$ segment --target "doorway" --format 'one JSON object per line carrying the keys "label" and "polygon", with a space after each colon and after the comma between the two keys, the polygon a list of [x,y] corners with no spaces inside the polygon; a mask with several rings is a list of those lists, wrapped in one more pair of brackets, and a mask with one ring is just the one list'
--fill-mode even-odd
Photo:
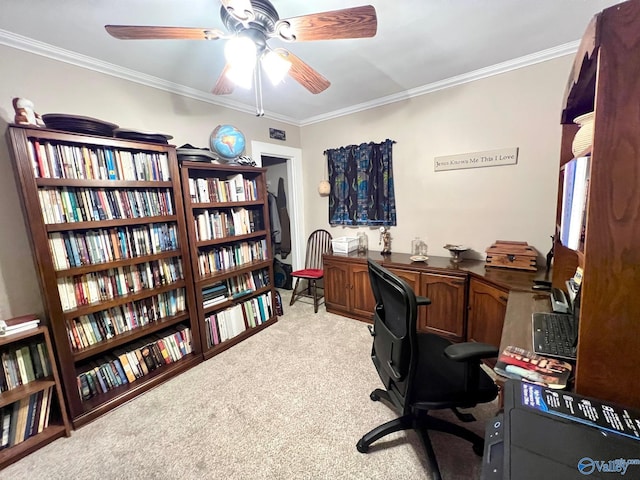
{"label": "doorway", "polygon": [[306,241],[304,234],[304,222],[303,218],[304,206],[304,199],[302,186],[302,150],[297,148],[283,146],[274,144],[252,141],[251,145],[252,151],[252,158],[258,166],[267,168],[268,191],[277,194],[279,178],[283,178],[288,213],[290,221],[291,251],[283,261],[292,265],[293,270],[303,269]]}

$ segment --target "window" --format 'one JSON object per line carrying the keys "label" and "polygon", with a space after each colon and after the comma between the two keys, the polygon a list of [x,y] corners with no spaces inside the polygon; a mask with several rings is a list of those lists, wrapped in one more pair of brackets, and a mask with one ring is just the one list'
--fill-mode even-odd
{"label": "window", "polygon": [[332,226],[341,225],[396,226],[396,215],[392,163],[392,146],[394,142],[388,139],[378,144],[372,142],[326,150],[331,188],[329,199],[329,221]]}

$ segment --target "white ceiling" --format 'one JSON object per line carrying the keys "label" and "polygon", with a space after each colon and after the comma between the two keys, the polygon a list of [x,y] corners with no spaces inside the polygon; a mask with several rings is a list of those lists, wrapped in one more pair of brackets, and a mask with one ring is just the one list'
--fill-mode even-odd
{"label": "white ceiling", "polygon": [[[576,45],[592,15],[620,1],[615,0],[297,0],[271,0],[282,18],[369,4],[377,8],[378,30],[376,37],[364,39],[287,43],[274,39],[268,40],[271,47],[285,46],[332,82],[326,91],[314,96],[290,78],[276,88],[264,82],[264,105],[267,116],[302,125],[456,82],[575,51]],[[254,93],[237,88],[232,95],[215,97],[210,92],[224,65],[223,41],[159,40],[118,40],[105,33],[104,24],[210,27],[225,30],[219,16],[220,0],[0,0],[0,43],[24,49],[188,95],[207,101],[254,112]]]}

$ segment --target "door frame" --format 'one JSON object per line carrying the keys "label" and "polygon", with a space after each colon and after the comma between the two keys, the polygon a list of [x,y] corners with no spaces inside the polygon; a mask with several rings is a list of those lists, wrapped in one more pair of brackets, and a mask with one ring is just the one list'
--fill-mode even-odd
{"label": "door frame", "polygon": [[262,155],[282,158],[286,160],[288,192],[287,207],[290,219],[291,242],[293,247],[292,256],[292,269],[296,270],[304,268],[304,260],[306,245],[306,238],[304,234],[304,223],[303,219],[304,205],[304,201],[303,188],[295,188],[303,185],[302,158],[302,149],[263,142],[251,141],[252,158],[258,166],[262,166]]}

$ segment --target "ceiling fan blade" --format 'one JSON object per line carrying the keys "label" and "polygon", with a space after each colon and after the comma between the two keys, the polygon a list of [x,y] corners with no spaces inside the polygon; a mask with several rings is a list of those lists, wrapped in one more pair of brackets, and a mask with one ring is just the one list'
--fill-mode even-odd
{"label": "ceiling fan blade", "polygon": [[355,38],[374,37],[377,31],[377,18],[375,9],[372,5],[363,6],[319,13],[279,20],[275,26],[276,36],[288,41],[308,41]]}
{"label": "ceiling fan blade", "polygon": [[229,14],[244,24],[246,24],[251,21],[255,18],[255,14],[252,6],[250,0],[221,0],[222,4]]}
{"label": "ceiling fan blade", "polygon": [[211,92],[215,95],[225,95],[233,93],[234,87],[235,85],[233,81],[227,77],[226,73],[231,66],[227,63],[224,68]]}
{"label": "ceiling fan blade", "polygon": [[291,67],[288,73],[291,77],[312,93],[317,94],[325,90],[330,86],[330,82],[324,77],[294,54],[283,48],[278,48],[274,50],[283,58],[291,63]]}
{"label": "ceiling fan blade", "polygon": [[217,29],[212,29],[193,27],[177,27],[155,26],[137,26],[115,25],[106,25],[105,28],[110,35],[116,38],[121,39],[133,40],[140,39],[181,39],[204,40],[215,40],[221,38],[225,38],[225,33]]}

